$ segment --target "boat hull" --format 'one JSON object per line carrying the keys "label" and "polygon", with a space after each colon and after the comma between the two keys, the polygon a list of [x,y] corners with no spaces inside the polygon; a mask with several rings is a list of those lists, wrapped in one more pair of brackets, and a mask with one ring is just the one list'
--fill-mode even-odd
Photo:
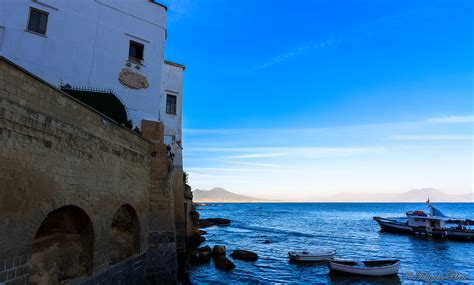
{"label": "boat hull", "polygon": [[288,254],[291,261],[302,262],[312,262],[325,261],[333,259],[336,252],[334,251],[330,251],[320,254],[313,254],[315,255],[308,254],[304,254],[296,252],[289,252]]}
{"label": "boat hull", "polygon": [[335,256],[333,255],[326,255],[324,256],[290,256],[290,260],[300,262],[309,262],[326,261],[331,259]]}
{"label": "boat hull", "polygon": [[329,261],[328,265],[331,273],[339,273],[356,275],[365,276],[370,276],[379,277],[386,276],[397,275],[400,267],[400,260],[391,265],[378,267],[356,267],[348,265],[341,264],[336,261]]}
{"label": "boat hull", "polygon": [[378,217],[374,217],[374,219],[379,225],[383,231],[395,233],[406,234],[421,236],[428,236],[436,238],[444,238],[457,240],[470,241],[474,241],[474,231],[459,231],[450,229],[442,230],[427,231],[426,228],[420,227],[411,227],[406,224],[395,221],[385,219]]}

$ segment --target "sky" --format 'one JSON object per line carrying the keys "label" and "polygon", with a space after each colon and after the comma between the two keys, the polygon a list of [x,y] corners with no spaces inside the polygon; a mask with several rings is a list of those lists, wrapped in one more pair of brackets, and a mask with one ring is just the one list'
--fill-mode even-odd
{"label": "sky", "polygon": [[432,187],[447,193],[468,193],[473,190],[474,132],[474,2],[469,0],[424,1],[404,0],[262,0],[258,1],[190,0],[168,0],[167,28],[166,59],[185,64],[183,100],[183,128],[184,166],[193,189],[210,189],[218,186],[243,195],[288,200],[302,200],[344,192],[376,192],[399,193],[418,188]]}

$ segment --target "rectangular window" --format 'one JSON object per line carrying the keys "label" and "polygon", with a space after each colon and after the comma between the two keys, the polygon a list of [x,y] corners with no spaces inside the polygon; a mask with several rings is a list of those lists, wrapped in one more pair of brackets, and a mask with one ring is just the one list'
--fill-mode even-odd
{"label": "rectangular window", "polygon": [[173,95],[167,95],[166,109],[166,113],[171,114],[176,114],[177,104],[177,96]]}
{"label": "rectangular window", "polygon": [[34,8],[30,8],[30,12],[29,17],[27,30],[36,33],[40,34],[45,35],[46,33],[48,18],[48,13]]}
{"label": "rectangular window", "polygon": [[144,58],[144,45],[140,43],[134,41],[130,41],[129,52],[129,61],[130,61],[138,63],[142,63],[142,62]]}
{"label": "rectangular window", "polygon": [[2,49],[4,38],[5,27],[4,26],[0,26],[0,50]]}

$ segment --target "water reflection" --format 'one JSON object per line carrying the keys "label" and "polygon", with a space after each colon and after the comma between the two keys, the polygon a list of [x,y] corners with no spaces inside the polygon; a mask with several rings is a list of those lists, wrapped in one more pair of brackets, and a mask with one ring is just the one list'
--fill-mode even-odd
{"label": "water reflection", "polygon": [[360,276],[350,275],[336,274],[330,273],[332,274],[328,274],[328,284],[371,284],[376,285],[380,284],[387,285],[391,285],[402,284],[400,279],[398,275],[382,277],[372,277]]}

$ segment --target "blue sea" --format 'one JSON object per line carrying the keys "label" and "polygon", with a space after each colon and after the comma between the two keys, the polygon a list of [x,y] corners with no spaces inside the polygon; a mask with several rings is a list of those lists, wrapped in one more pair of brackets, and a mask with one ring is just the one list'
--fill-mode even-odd
{"label": "blue sea", "polygon": [[[204,245],[213,246],[217,244],[226,245],[228,254],[234,249],[242,249],[254,251],[260,256],[257,262],[233,261],[237,267],[228,273],[214,268],[213,263],[189,267],[191,281],[195,284],[230,284],[245,283],[257,284],[280,283],[307,284],[430,284],[426,280],[446,277],[459,280],[455,281],[432,282],[435,284],[474,284],[474,242],[466,242],[439,240],[381,232],[372,216],[393,217],[403,217],[406,211],[419,209],[427,211],[426,204],[400,203],[266,203],[260,204],[215,203],[197,207],[202,218],[218,217],[232,219],[231,225],[224,227],[212,227],[204,229],[208,232]],[[401,259],[401,268],[398,277],[380,278],[354,278],[329,275],[327,267],[324,263],[308,264],[295,264],[288,261],[287,251],[310,250],[318,247],[329,247],[337,250],[336,258],[351,259]],[[434,205],[449,217],[474,219],[474,204],[466,203],[440,203]]]}

